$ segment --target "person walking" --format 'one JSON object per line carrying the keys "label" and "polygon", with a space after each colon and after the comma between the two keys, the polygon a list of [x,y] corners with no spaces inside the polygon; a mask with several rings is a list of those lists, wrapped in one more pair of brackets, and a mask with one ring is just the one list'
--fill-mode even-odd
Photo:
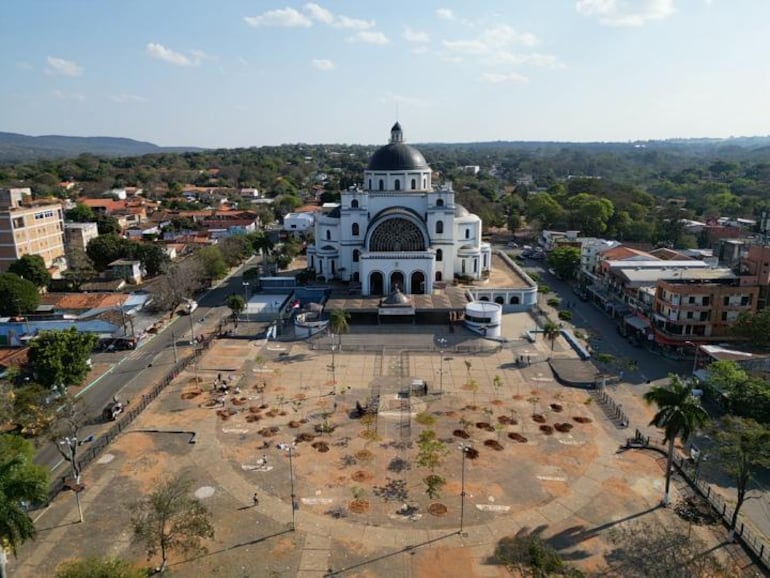
{"label": "person walking", "polygon": [[258,494],[255,492],[252,497],[253,507],[257,507],[259,504]]}

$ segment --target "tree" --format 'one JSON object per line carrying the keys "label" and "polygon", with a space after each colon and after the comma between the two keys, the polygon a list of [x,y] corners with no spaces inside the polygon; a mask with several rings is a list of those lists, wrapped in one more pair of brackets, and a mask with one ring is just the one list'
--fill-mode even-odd
{"label": "tree", "polygon": [[124,255],[125,257],[139,260],[143,269],[149,277],[155,277],[163,273],[166,269],[170,261],[169,255],[165,252],[162,246],[151,242],[131,242],[126,248]]}
{"label": "tree", "polygon": [[194,257],[201,263],[203,269],[205,278],[211,282],[217,279],[224,277],[227,273],[228,268],[220,250],[215,246],[208,246],[198,250]]}
{"label": "tree", "polygon": [[49,388],[65,387],[82,383],[89,371],[88,360],[98,339],[96,335],[78,332],[75,327],[65,330],[41,331],[36,338],[31,342],[29,354],[29,363],[39,383]]}
{"label": "tree", "polygon": [[122,228],[117,218],[111,215],[101,214],[96,216],[92,221],[97,223],[98,235],[115,234],[119,234],[122,232]]}
{"label": "tree", "polygon": [[42,288],[47,286],[51,278],[43,258],[39,255],[28,254],[23,256],[8,267],[8,272],[16,275],[31,282],[38,288]]}
{"label": "tree", "polygon": [[250,257],[254,251],[253,247],[247,236],[243,234],[237,234],[225,238],[218,243],[219,248],[225,261],[229,267],[235,267]]}
{"label": "tree", "polygon": [[759,469],[770,466],[770,430],[752,419],[727,416],[711,431],[716,442],[714,449],[721,465],[731,478],[735,481],[737,496],[735,508],[730,523],[730,528],[734,531],[736,527],[739,512],[746,498],[746,493],[750,482]]}
{"label": "tree", "polygon": [[89,557],[84,559],[78,559],[68,560],[60,564],[56,569],[55,578],[146,578],[147,574],[145,570],[137,568],[130,562],[119,558],[109,558]]}
{"label": "tree", "polygon": [[75,207],[65,212],[65,220],[78,223],[93,222],[96,217],[91,207],[81,203],[77,203]]}
{"label": "tree", "polygon": [[762,347],[766,347],[770,346],[770,309],[765,308],[759,311],[749,313],[747,312],[741,313],[732,328],[733,334],[749,341],[755,346]]}
{"label": "tree", "polygon": [[96,270],[93,263],[85,251],[77,247],[71,247],[66,251],[67,267],[62,276],[71,283],[73,291],[79,291],[81,285],[96,276]]}
{"label": "tree", "polygon": [[157,310],[169,310],[172,314],[185,299],[191,298],[204,286],[206,275],[202,263],[196,258],[187,258],[179,263],[173,264],[169,267],[165,274],[159,277],[153,287],[153,305]]}
{"label": "tree", "polygon": [[[27,540],[34,539],[36,532],[33,521],[26,510],[26,506],[46,499],[48,487],[48,476],[45,468],[34,463],[35,450],[31,443],[18,436],[5,434],[0,436],[0,548],[7,549],[15,556],[19,546]],[[0,562],[5,560],[4,552],[0,552]],[[0,568],[4,576],[4,568]]]}
{"label": "tree", "polygon": [[231,309],[233,318],[236,318],[246,307],[246,302],[243,296],[236,294],[229,296],[226,301],[227,307]]}
{"label": "tree", "polygon": [[692,394],[692,385],[684,382],[677,375],[671,374],[669,378],[669,383],[665,386],[654,386],[644,394],[643,398],[647,404],[655,404],[659,409],[649,424],[664,429],[664,441],[668,443],[668,451],[664,497],[662,501],[663,505],[667,505],[669,501],[670,482],[674,453],[674,444],[677,437],[681,438],[685,443],[692,433],[707,422],[708,415],[701,405],[699,399]]}
{"label": "tree", "polygon": [[255,252],[260,253],[265,257],[270,255],[274,247],[274,245],[269,236],[265,231],[258,231],[248,235],[248,238]]}
{"label": "tree", "polygon": [[176,550],[186,553],[205,551],[201,543],[203,539],[211,539],[214,535],[214,529],[210,521],[211,514],[207,508],[198,500],[188,495],[193,481],[180,477],[162,479],[151,494],[134,504],[132,508],[133,513],[131,518],[134,534],[134,539],[145,546],[150,557],[160,552],[161,558],[160,573],[164,572],[167,566],[169,553]]}
{"label": "tree", "polygon": [[506,566],[511,572],[523,577],[540,578],[563,577],[580,578],[584,575],[579,571],[567,565],[559,554],[556,549],[543,540],[538,530],[530,532],[527,528],[522,528],[516,535],[502,538],[495,547],[494,556],[496,561]]}
{"label": "tree", "polygon": [[566,246],[554,248],[548,256],[547,260],[549,265],[560,279],[567,281],[573,280],[576,274],[579,269],[581,260],[580,250],[576,247]]}
{"label": "tree", "polygon": [[[335,308],[330,313],[329,327],[333,335],[334,334],[340,335],[349,331],[349,325],[350,315],[346,310],[339,308]],[[340,346],[341,344],[341,338],[340,340]]]}
{"label": "tree", "polygon": [[547,320],[543,327],[543,332],[544,338],[549,339],[551,343],[551,351],[553,351],[555,339],[559,336],[560,332],[560,326],[556,323],[550,320]]}
{"label": "tree", "polygon": [[125,256],[128,241],[113,233],[113,234],[102,235],[91,240],[86,248],[86,252],[98,271],[104,271],[108,267],[110,263]]}
{"label": "tree", "polygon": [[33,311],[38,307],[40,299],[39,291],[35,284],[12,273],[4,273],[0,275],[0,295],[2,295],[2,299],[0,299],[0,316],[17,316],[27,312]]}
{"label": "tree", "polygon": [[47,402],[51,393],[50,389],[47,389],[36,383],[30,383],[14,390],[11,408],[11,419],[21,434],[25,436],[35,437],[46,434],[55,420],[58,404]]}
{"label": "tree", "polygon": [[419,450],[416,458],[416,462],[419,466],[427,468],[432,472],[441,465],[445,456],[447,455],[449,451],[445,444],[436,437],[436,433],[432,430],[423,430],[418,437],[417,443]]}

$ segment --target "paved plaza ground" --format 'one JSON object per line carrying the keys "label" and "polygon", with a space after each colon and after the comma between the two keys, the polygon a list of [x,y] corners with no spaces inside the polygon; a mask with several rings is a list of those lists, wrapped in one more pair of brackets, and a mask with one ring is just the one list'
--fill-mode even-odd
{"label": "paved plaza ground", "polygon": [[[217,339],[196,370],[182,373],[84,474],[83,523],[78,523],[73,494],[62,493],[38,519],[39,536],[10,563],[11,577],[50,576],[61,560],[93,554],[120,556],[148,565],[142,549],[131,542],[130,505],[152,489],[158,478],[182,472],[193,480],[195,494],[211,509],[216,533],[205,555],[190,561],[174,555],[170,569],[178,577],[346,576],[491,577],[509,575],[492,557],[498,540],[527,528],[550,540],[566,558],[590,573],[606,566],[607,530],[627,520],[672,521],[672,510],[657,507],[662,494],[664,457],[652,451],[619,451],[629,431],[617,429],[589,399],[587,391],[557,384],[545,360],[549,355],[572,356],[563,344],[516,342],[485,354],[439,353],[428,351],[439,335],[453,339],[449,347],[474,339],[466,333],[445,335],[446,328],[402,327],[380,336],[370,328],[368,338],[382,343],[379,353],[346,352],[346,340],[367,339],[361,329],[342,337],[342,349],[332,358],[328,349],[310,350],[304,342],[286,343],[244,339]],[[418,436],[428,429],[444,442],[448,452],[433,472],[417,464]],[[628,396],[622,400],[632,423],[647,424],[652,412]],[[372,421],[355,416],[357,404],[365,406],[379,395],[379,413]],[[428,395],[398,395],[414,378],[428,381]],[[447,481],[436,496],[428,498],[425,478],[434,473]],[[519,335],[532,321],[524,315],[506,320],[511,335]],[[720,538],[702,527],[693,530],[718,550]],[[218,376],[232,385],[226,396],[212,390]],[[522,354],[533,363],[519,368],[514,362]],[[291,506],[292,483],[297,500],[294,513]],[[461,443],[478,452],[462,454]],[[251,500],[256,491],[260,501],[255,507]]]}

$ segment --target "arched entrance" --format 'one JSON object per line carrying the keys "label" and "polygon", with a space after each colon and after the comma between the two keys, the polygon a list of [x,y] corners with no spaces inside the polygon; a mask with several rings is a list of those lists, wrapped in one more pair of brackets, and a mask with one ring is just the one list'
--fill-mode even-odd
{"label": "arched entrance", "polygon": [[411,276],[411,294],[425,294],[425,276],[422,271],[414,271]]}
{"label": "arched entrance", "polygon": [[394,271],[390,276],[389,292],[393,292],[397,287],[403,294],[405,291],[404,278],[404,274],[400,271]]}
{"label": "arched entrance", "polygon": [[510,304],[515,305],[519,305],[520,303],[520,297],[515,295],[510,298]]}
{"label": "arched entrance", "polygon": [[383,274],[380,272],[371,272],[369,279],[369,291],[370,295],[384,295],[384,283]]}

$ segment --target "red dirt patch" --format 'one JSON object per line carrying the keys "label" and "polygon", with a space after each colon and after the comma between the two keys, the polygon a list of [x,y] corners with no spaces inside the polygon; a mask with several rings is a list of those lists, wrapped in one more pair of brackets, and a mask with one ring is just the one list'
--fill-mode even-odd
{"label": "red dirt patch", "polygon": [[494,440],[487,440],[483,442],[485,446],[495,450],[496,451],[501,451],[505,448],[498,441]]}
{"label": "red dirt patch", "polygon": [[558,423],[554,424],[554,429],[562,433],[566,433],[570,431],[573,427],[573,425],[565,422],[566,423]]}
{"label": "red dirt patch", "polygon": [[370,472],[362,470],[358,470],[351,475],[351,480],[358,482],[364,482],[369,481],[373,478],[373,474]]}
{"label": "red dirt patch", "polygon": [[440,503],[433,503],[428,506],[427,510],[431,515],[439,517],[446,515],[448,511],[448,509],[444,504]]}
{"label": "red dirt patch", "polygon": [[551,405],[550,403],[550,407],[554,412],[559,413],[563,411],[563,406],[560,404],[556,403],[552,403]]}
{"label": "red dirt patch", "polygon": [[533,414],[532,417],[533,421],[537,423],[541,423],[541,424],[546,422],[546,418],[543,415],[539,414]]}
{"label": "red dirt patch", "polygon": [[193,399],[199,396],[203,392],[197,391],[191,391],[181,394],[181,398],[185,400]]}
{"label": "red dirt patch", "polygon": [[527,438],[518,433],[514,432],[512,432],[507,434],[508,438],[520,443],[525,443],[528,441]]}
{"label": "red dirt patch", "polygon": [[479,451],[474,448],[470,448],[470,447],[465,450],[465,454],[467,459],[474,460],[478,458],[479,456]]}
{"label": "red dirt patch", "polygon": [[356,452],[355,456],[358,460],[365,461],[370,461],[373,457],[373,455],[371,451],[365,449],[357,452]]}
{"label": "red dirt patch", "polygon": [[504,404],[505,403],[501,400],[497,399],[490,401],[491,405],[500,406]]}
{"label": "red dirt patch", "polygon": [[481,429],[487,431],[494,432],[494,427],[490,424],[487,422],[478,422],[475,424],[478,429]]}
{"label": "red dirt patch", "polygon": [[324,441],[316,441],[311,444],[311,446],[319,452],[321,453],[325,453],[329,451],[329,447],[327,443]]}
{"label": "red dirt patch", "polygon": [[300,427],[302,425],[300,422],[292,420],[293,421],[288,422],[288,427],[295,429]]}
{"label": "red dirt patch", "polygon": [[589,417],[579,416],[575,416],[577,417],[573,417],[573,420],[578,423],[584,424],[591,423],[593,420]]}
{"label": "red dirt patch", "polygon": [[553,426],[547,425],[540,425],[539,428],[545,435],[552,435],[554,430]]}
{"label": "red dirt patch", "polygon": [[315,438],[316,437],[312,434],[308,433],[300,433],[295,439],[296,442],[312,442]]}
{"label": "red dirt patch", "polygon": [[355,499],[349,503],[348,508],[351,512],[356,513],[364,513],[369,510],[370,505],[367,500],[359,499]]}
{"label": "red dirt patch", "polygon": [[453,431],[453,435],[456,437],[463,439],[469,439],[470,435],[465,431],[461,429],[457,429]]}

